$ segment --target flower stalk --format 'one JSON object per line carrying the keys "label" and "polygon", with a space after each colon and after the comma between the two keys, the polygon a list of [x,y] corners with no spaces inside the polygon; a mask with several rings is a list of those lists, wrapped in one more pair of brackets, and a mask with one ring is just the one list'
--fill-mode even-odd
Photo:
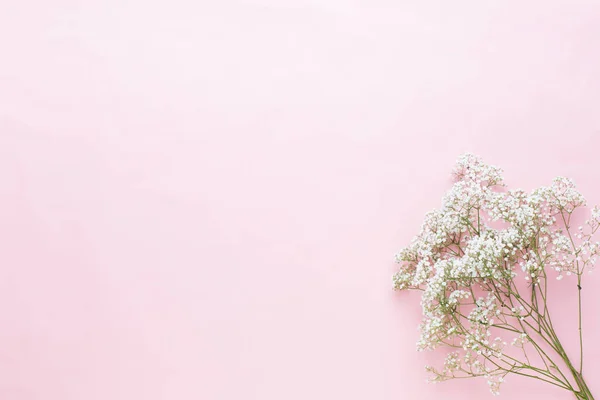
{"label": "flower stalk", "polygon": [[[486,379],[492,393],[497,395],[506,377],[512,374],[542,381],[570,392],[577,399],[594,400],[593,395],[583,376],[584,361],[582,307],[582,285],[584,273],[592,269],[600,252],[600,243],[591,241],[600,226],[600,208],[594,207],[588,220],[575,231],[571,225],[574,213],[587,204],[570,179],[556,178],[551,186],[539,188],[530,193],[520,190],[505,190],[501,169],[486,164],[478,157],[468,154],[459,158],[455,171],[456,182],[443,199],[442,207],[427,214],[420,232],[410,245],[399,252],[397,258],[400,268],[393,278],[395,290],[422,290],[421,304],[423,312],[418,350],[449,349],[442,368],[427,367],[434,381],[481,377]],[[548,304],[550,273],[557,279],[577,280],[578,313],[579,359],[574,363],[569,357],[556,333]]]}

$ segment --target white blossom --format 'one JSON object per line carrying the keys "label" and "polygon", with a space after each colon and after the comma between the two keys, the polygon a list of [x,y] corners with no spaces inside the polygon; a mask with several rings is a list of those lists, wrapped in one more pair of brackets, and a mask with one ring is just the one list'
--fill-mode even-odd
{"label": "white blossom", "polygon": [[[496,368],[490,360],[499,360],[499,366],[506,362],[506,340],[525,351],[530,338],[521,328],[535,310],[513,294],[519,284],[532,288],[543,283],[551,273],[559,280],[566,275],[581,276],[585,270],[591,270],[600,252],[600,243],[590,240],[600,226],[600,208],[592,207],[590,219],[575,233],[571,233],[571,216],[575,209],[586,205],[585,199],[576,189],[572,180],[560,177],[555,179],[551,185],[536,189],[529,193],[522,190],[505,190],[501,169],[484,163],[480,158],[471,154],[466,154],[458,159],[454,172],[456,180],[451,189],[443,197],[441,207],[426,214],[420,231],[408,247],[401,250],[395,257],[400,266],[393,278],[393,287],[398,290],[411,289],[422,290],[421,306],[423,315],[417,349],[430,350],[440,347],[458,346],[459,350],[449,353],[442,369],[426,368],[434,374],[434,381],[450,379],[461,373],[486,378],[493,394],[497,394],[506,374],[506,368]],[[520,329],[503,331],[503,336],[497,335],[497,330],[513,325]],[[514,363],[511,371],[523,368],[522,364]]]}

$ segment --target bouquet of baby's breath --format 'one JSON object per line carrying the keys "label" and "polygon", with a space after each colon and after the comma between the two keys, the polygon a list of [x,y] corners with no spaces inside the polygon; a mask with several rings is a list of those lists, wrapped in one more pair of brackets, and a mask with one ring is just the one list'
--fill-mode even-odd
{"label": "bouquet of baby's breath", "polygon": [[[413,289],[422,291],[423,319],[420,328],[419,351],[442,347],[451,348],[441,368],[426,367],[432,374],[432,381],[441,381],[457,378],[484,377],[495,395],[507,375],[515,374],[540,380],[572,392],[579,399],[594,399],[583,377],[583,347],[581,303],[582,280],[585,272],[591,270],[600,251],[600,243],[591,240],[600,226],[600,208],[594,207],[584,225],[574,229],[571,225],[574,211],[587,204],[570,179],[556,178],[551,186],[539,188],[530,193],[520,190],[505,190],[501,169],[486,164],[478,157],[468,154],[459,158],[455,171],[456,182],[443,199],[442,207],[427,214],[420,232],[409,246],[401,250],[396,257],[401,269],[393,276],[394,288],[400,290]],[[579,352],[576,362],[568,356],[555,330],[548,305],[548,278],[561,279],[565,276],[579,296],[578,318]]]}

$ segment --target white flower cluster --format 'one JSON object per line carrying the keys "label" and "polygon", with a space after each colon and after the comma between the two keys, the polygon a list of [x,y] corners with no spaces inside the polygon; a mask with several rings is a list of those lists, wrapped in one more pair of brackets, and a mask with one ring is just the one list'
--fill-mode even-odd
{"label": "white flower cluster", "polygon": [[[432,349],[442,346],[460,348],[448,356],[443,370],[439,372],[431,368],[436,380],[451,379],[461,372],[474,376],[486,377],[493,393],[497,394],[501,383],[508,372],[489,361],[495,359],[503,360],[506,343],[503,338],[490,339],[496,326],[508,325],[511,317],[521,322],[531,310],[519,304],[508,304],[515,280],[520,274],[531,285],[539,285],[546,277],[547,269],[555,270],[558,280],[564,275],[580,274],[592,268],[600,252],[600,243],[590,240],[600,226],[600,208],[593,208],[589,221],[575,233],[570,232],[571,216],[576,209],[587,204],[570,179],[556,178],[550,186],[537,189],[530,193],[520,190],[505,191],[501,169],[484,163],[480,158],[470,153],[459,158],[454,173],[456,181],[449,192],[444,196],[441,208],[426,214],[421,230],[408,247],[401,250],[395,258],[401,267],[393,277],[394,289],[418,289],[423,291],[422,298],[423,319],[420,328],[421,335],[417,345],[419,350]],[[513,346],[522,347],[527,341],[527,335],[521,328],[512,341]]]}

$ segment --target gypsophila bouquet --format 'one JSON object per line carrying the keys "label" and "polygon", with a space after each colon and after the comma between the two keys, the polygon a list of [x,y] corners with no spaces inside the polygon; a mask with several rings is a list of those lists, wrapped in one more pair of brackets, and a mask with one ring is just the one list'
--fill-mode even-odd
{"label": "gypsophila bouquet", "polygon": [[[432,375],[432,381],[441,381],[457,378],[482,377],[486,379],[493,394],[497,394],[506,375],[515,374],[543,381],[572,392],[578,399],[594,399],[583,377],[583,347],[581,303],[582,278],[593,268],[600,251],[600,243],[591,240],[600,226],[600,208],[594,207],[584,225],[574,229],[571,225],[575,210],[586,206],[586,201],[568,178],[556,178],[550,186],[537,189],[529,193],[522,190],[505,190],[501,169],[487,164],[474,155],[467,154],[459,158],[454,173],[457,181],[443,198],[442,208],[427,213],[420,232],[408,247],[401,250],[396,256],[401,268],[392,278],[396,290],[422,290],[422,319],[418,350],[429,350],[443,347],[451,349],[441,368],[425,367]],[[568,356],[556,333],[548,306],[548,280],[564,278],[578,295],[578,312],[579,353],[576,362]]]}

